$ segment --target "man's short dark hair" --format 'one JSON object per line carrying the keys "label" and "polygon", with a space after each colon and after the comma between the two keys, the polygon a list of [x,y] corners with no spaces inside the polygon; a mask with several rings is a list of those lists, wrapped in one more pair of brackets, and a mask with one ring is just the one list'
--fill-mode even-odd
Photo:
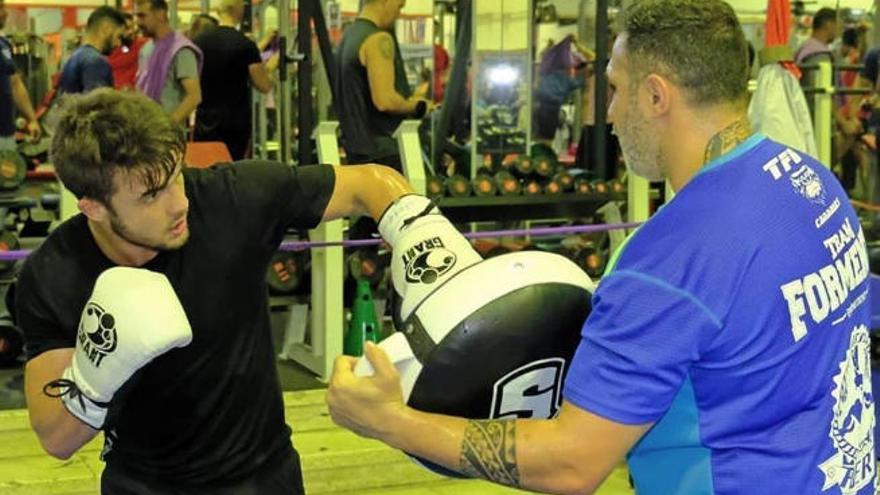
{"label": "man's short dark hair", "polygon": [[622,25],[630,77],[635,84],[651,72],[667,78],[685,90],[691,104],[701,106],[727,103],[745,104],[748,97],[747,87],[749,75],[747,43],[735,13],[728,4],[720,0],[636,0],[623,14]]}
{"label": "man's short dark hair", "polygon": [[155,10],[168,11],[168,4],[166,0],[136,0],[136,4],[140,5],[143,4],[147,4],[151,10]]}
{"label": "man's short dark hair", "polygon": [[61,181],[78,198],[89,197],[110,206],[110,197],[114,194],[113,179],[117,172],[124,171],[139,177],[148,190],[161,188],[169,181],[185,151],[185,136],[182,130],[156,102],[140,93],[101,88],[80,96],[72,95],[67,98],[55,129],[50,150],[51,160]]}
{"label": "man's short dark hair", "polygon": [[813,18],[812,25],[812,29],[814,30],[823,28],[826,24],[837,21],[837,14],[836,10],[829,8],[822,8],[817,11]]}
{"label": "man's short dark hair", "polygon": [[91,31],[98,27],[102,22],[111,22],[116,26],[120,27],[125,25],[125,19],[121,12],[112,7],[106,6],[102,6],[95,9],[88,17],[86,26],[87,30]]}

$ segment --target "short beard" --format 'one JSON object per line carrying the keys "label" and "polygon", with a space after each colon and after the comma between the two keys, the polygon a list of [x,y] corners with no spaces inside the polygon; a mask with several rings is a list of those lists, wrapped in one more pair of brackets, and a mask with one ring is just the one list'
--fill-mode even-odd
{"label": "short beard", "polygon": [[660,163],[661,154],[657,140],[651,139],[652,135],[646,118],[638,113],[638,101],[634,95],[628,103],[627,113],[622,120],[626,127],[614,130],[619,140],[622,154],[628,170],[634,174],[647,180],[653,182],[665,180]]}
{"label": "short beard", "polygon": [[188,240],[188,232],[180,244],[175,246],[166,243],[160,244],[152,243],[137,237],[121,220],[115,212],[110,209],[109,214],[111,231],[117,236],[131,244],[139,247],[157,251],[172,251],[182,248]]}
{"label": "short beard", "polygon": [[628,171],[651,182],[663,181],[665,178],[659,163],[660,159],[660,154],[659,150],[650,150],[640,149],[637,145],[628,150],[621,144],[622,154]]}

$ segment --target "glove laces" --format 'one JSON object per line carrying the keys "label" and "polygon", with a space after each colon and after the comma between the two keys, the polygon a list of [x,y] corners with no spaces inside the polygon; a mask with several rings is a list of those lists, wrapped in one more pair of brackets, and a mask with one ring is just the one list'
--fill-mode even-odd
{"label": "glove laces", "polygon": [[107,407],[107,403],[102,403],[94,401],[85,396],[81,390],[73,380],[64,378],[60,378],[49,382],[43,388],[43,393],[48,396],[54,398],[62,398],[66,396],[70,399],[78,402],[82,410],[86,410],[85,399],[101,407]]}

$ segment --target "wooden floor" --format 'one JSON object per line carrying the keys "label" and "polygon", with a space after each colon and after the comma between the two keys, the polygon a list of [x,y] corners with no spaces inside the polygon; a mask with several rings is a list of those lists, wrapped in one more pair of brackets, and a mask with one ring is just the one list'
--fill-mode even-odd
{"label": "wooden floor", "polygon": [[[370,495],[492,495],[528,493],[474,480],[452,480],[438,476],[418,466],[403,454],[376,441],[361,438],[332,424],[325,407],[323,389],[284,393],[287,420],[294,428],[294,442],[301,455],[307,494]],[[81,495],[98,493],[100,474],[104,466],[98,458],[102,439],[96,438],[67,461],[59,461],[44,454],[28,423],[26,411],[21,410],[0,411],[0,495],[41,495],[48,494]],[[633,493],[628,484],[625,467],[616,470],[597,493],[601,495],[621,495]]]}

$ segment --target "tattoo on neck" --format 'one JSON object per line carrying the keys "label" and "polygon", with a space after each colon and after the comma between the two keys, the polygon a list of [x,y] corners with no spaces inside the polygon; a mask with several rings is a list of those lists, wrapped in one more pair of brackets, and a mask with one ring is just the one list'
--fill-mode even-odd
{"label": "tattoo on neck", "polygon": [[748,119],[743,117],[714,135],[709,141],[704,154],[704,163],[707,163],[731,150],[750,136],[752,132],[751,125]]}
{"label": "tattoo on neck", "polygon": [[516,449],[515,420],[472,420],[467,423],[461,448],[460,457],[461,472],[469,476],[482,478],[498,483],[510,486],[518,487],[520,482],[518,468],[516,462]]}

